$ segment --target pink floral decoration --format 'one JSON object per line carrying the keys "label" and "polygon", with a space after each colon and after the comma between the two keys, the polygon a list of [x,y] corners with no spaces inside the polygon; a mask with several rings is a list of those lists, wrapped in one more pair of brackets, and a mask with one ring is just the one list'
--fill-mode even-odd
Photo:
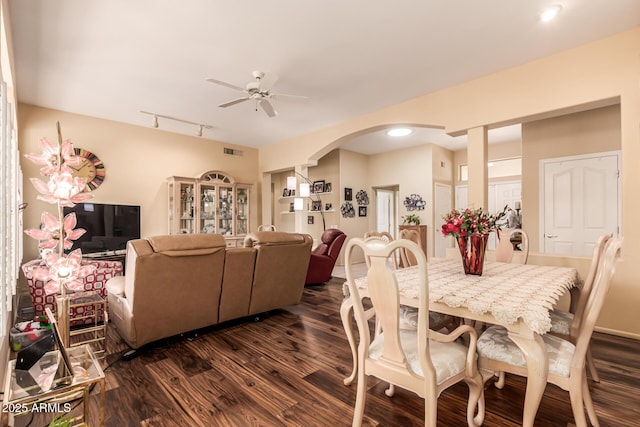
{"label": "pink floral decoration", "polygon": [[[35,154],[31,153],[25,155],[28,159],[37,164],[46,166],[40,169],[42,175],[50,175],[60,170],[65,172],[72,173],[71,169],[67,166],[77,166],[81,164],[83,159],[82,157],[73,155],[74,149],[71,141],[65,141],[61,146],[57,143],[53,144],[47,138],[43,138],[39,141],[43,151],[42,154]],[[59,159],[62,155],[62,161]]]}
{"label": "pink floral decoration", "polygon": [[[24,231],[27,235],[41,241],[39,247],[43,252],[44,261],[46,265],[34,270],[34,278],[47,282],[44,287],[46,294],[62,293],[63,297],[66,289],[77,291],[83,290],[83,282],[79,279],[93,272],[95,266],[88,264],[82,264],[82,253],[78,248],[65,256],[64,249],[72,248],[72,240],[76,240],[86,232],[82,229],[75,229],[77,222],[75,212],[62,217],[62,207],[67,206],[71,207],[78,203],[91,198],[92,195],[85,193],[84,189],[87,182],[86,178],[73,178],[70,166],[78,166],[84,158],[74,155],[73,144],[69,141],[62,142],[60,127],[58,122],[58,134],[60,142],[55,144],[44,138],[40,140],[42,154],[26,154],[27,158],[35,163],[43,166],[40,170],[43,176],[48,176],[47,182],[33,177],[31,181],[40,194],[36,198],[57,205],[59,214],[55,217],[47,212],[43,213],[42,218],[43,228],[38,230],[32,229]],[[57,253],[53,251],[57,247]]]}
{"label": "pink floral decoration", "polygon": [[68,172],[55,172],[50,175],[48,184],[36,178],[31,178],[30,180],[41,195],[36,196],[38,199],[50,203],[56,203],[62,206],[74,206],[75,204],[91,198],[90,194],[83,193],[87,180],[84,178],[75,178]]}
{"label": "pink floral decoration", "polygon": [[61,234],[60,227],[60,223],[58,218],[45,211],[42,216],[43,229],[33,229],[25,230],[25,233],[36,240],[40,240],[39,249],[52,249],[56,247],[62,235],[64,249],[70,249],[73,245],[73,241],[85,234],[86,230],[81,228],[75,229],[77,222],[75,211],[66,215],[63,222],[63,229]]}
{"label": "pink floral decoration", "polygon": [[67,255],[60,256],[52,252],[47,254],[45,257],[46,268],[39,268],[34,270],[34,278],[38,280],[46,281],[44,288],[46,294],[54,294],[60,291],[63,286],[72,291],[81,291],[84,287],[83,282],[79,279],[91,273],[95,270],[95,265],[86,264],[82,264],[82,254],[79,249],[73,251]]}

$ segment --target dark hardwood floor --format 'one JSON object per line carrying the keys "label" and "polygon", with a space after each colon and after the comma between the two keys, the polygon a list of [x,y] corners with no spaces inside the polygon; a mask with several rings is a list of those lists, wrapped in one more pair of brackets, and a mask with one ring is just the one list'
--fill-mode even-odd
{"label": "dark hardwood floor", "polygon": [[[356,385],[344,386],[342,380],[351,371],[351,356],[339,316],[343,280],[333,280],[327,286],[306,287],[302,304],[273,312],[259,321],[248,320],[200,331],[196,337],[175,337],[143,350],[138,357],[130,361],[120,361],[120,355],[126,348],[113,329],[109,328],[107,365],[106,426],[351,426]],[[640,426],[640,342],[597,333],[593,340],[593,352],[601,377],[601,383],[589,382],[601,426]],[[385,384],[369,379],[364,425],[391,426],[423,426],[424,401],[412,393],[397,388],[394,398],[384,395]],[[486,415],[484,427],[509,427],[521,425],[521,410],[524,398],[525,380],[509,375],[504,389],[498,390],[489,383],[486,388]],[[536,418],[536,426],[574,426],[568,393],[552,385],[548,385]],[[468,389],[463,383],[443,392],[438,402],[438,427],[466,426],[465,410]],[[98,388],[92,391],[91,422],[98,420]],[[47,426],[45,421],[27,417],[18,418],[16,425]]]}

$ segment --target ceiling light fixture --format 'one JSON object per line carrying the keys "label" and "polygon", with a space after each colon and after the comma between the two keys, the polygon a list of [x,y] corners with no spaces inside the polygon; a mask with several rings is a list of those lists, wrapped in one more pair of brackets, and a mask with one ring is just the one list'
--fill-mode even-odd
{"label": "ceiling light fixture", "polygon": [[540,20],[543,22],[548,22],[555,18],[562,9],[562,6],[557,4],[548,7],[543,10],[540,15]]}
{"label": "ceiling light fixture", "polygon": [[152,127],[157,128],[159,127],[158,118],[161,118],[175,121],[189,124],[197,126],[196,135],[201,137],[203,133],[203,129],[212,129],[213,127],[212,125],[204,124],[195,122],[173,117],[146,111],[140,110],[140,114],[141,113],[153,116]]}
{"label": "ceiling light fixture", "polygon": [[391,136],[397,137],[406,136],[412,133],[413,132],[411,129],[407,128],[394,128],[396,129],[392,129],[387,132],[388,135]]}

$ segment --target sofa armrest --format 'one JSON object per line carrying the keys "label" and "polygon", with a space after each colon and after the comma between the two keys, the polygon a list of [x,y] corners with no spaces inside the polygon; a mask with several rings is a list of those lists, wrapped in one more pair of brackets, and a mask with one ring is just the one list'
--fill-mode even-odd
{"label": "sofa armrest", "polygon": [[106,289],[108,293],[113,295],[124,296],[125,276],[117,276],[110,279],[106,282]]}

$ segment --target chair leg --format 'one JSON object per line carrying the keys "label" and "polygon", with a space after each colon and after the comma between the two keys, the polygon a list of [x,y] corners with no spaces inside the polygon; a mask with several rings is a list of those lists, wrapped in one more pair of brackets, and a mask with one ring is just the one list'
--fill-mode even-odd
{"label": "chair leg", "polygon": [[592,354],[590,346],[587,348],[586,357],[586,363],[588,367],[591,377],[594,382],[600,382],[600,378],[595,365]]}
{"label": "chair leg", "polygon": [[469,388],[469,396],[467,408],[467,421],[469,427],[476,427],[481,426],[484,420],[485,412],[484,385],[483,378],[478,371],[474,377],[465,380]]}
{"label": "chair leg", "polygon": [[582,387],[583,401],[586,408],[589,419],[593,427],[599,427],[599,422],[595,410],[588,386],[586,375],[586,371],[583,376]]}
{"label": "chair leg", "polygon": [[361,427],[364,413],[365,402],[367,389],[367,377],[364,373],[363,368],[359,369],[357,374],[358,380],[357,386],[356,399],[354,410],[354,416],[352,426],[355,427]]}
{"label": "chair leg", "polygon": [[425,421],[424,423],[425,427],[437,427],[437,398],[434,393],[429,395],[425,396]]}
{"label": "chair leg", "polygon": [[576,387],[569,387],[570,400],[576,427],[588,427],[585,415],[585,411],[583,399],[583,385]]}

